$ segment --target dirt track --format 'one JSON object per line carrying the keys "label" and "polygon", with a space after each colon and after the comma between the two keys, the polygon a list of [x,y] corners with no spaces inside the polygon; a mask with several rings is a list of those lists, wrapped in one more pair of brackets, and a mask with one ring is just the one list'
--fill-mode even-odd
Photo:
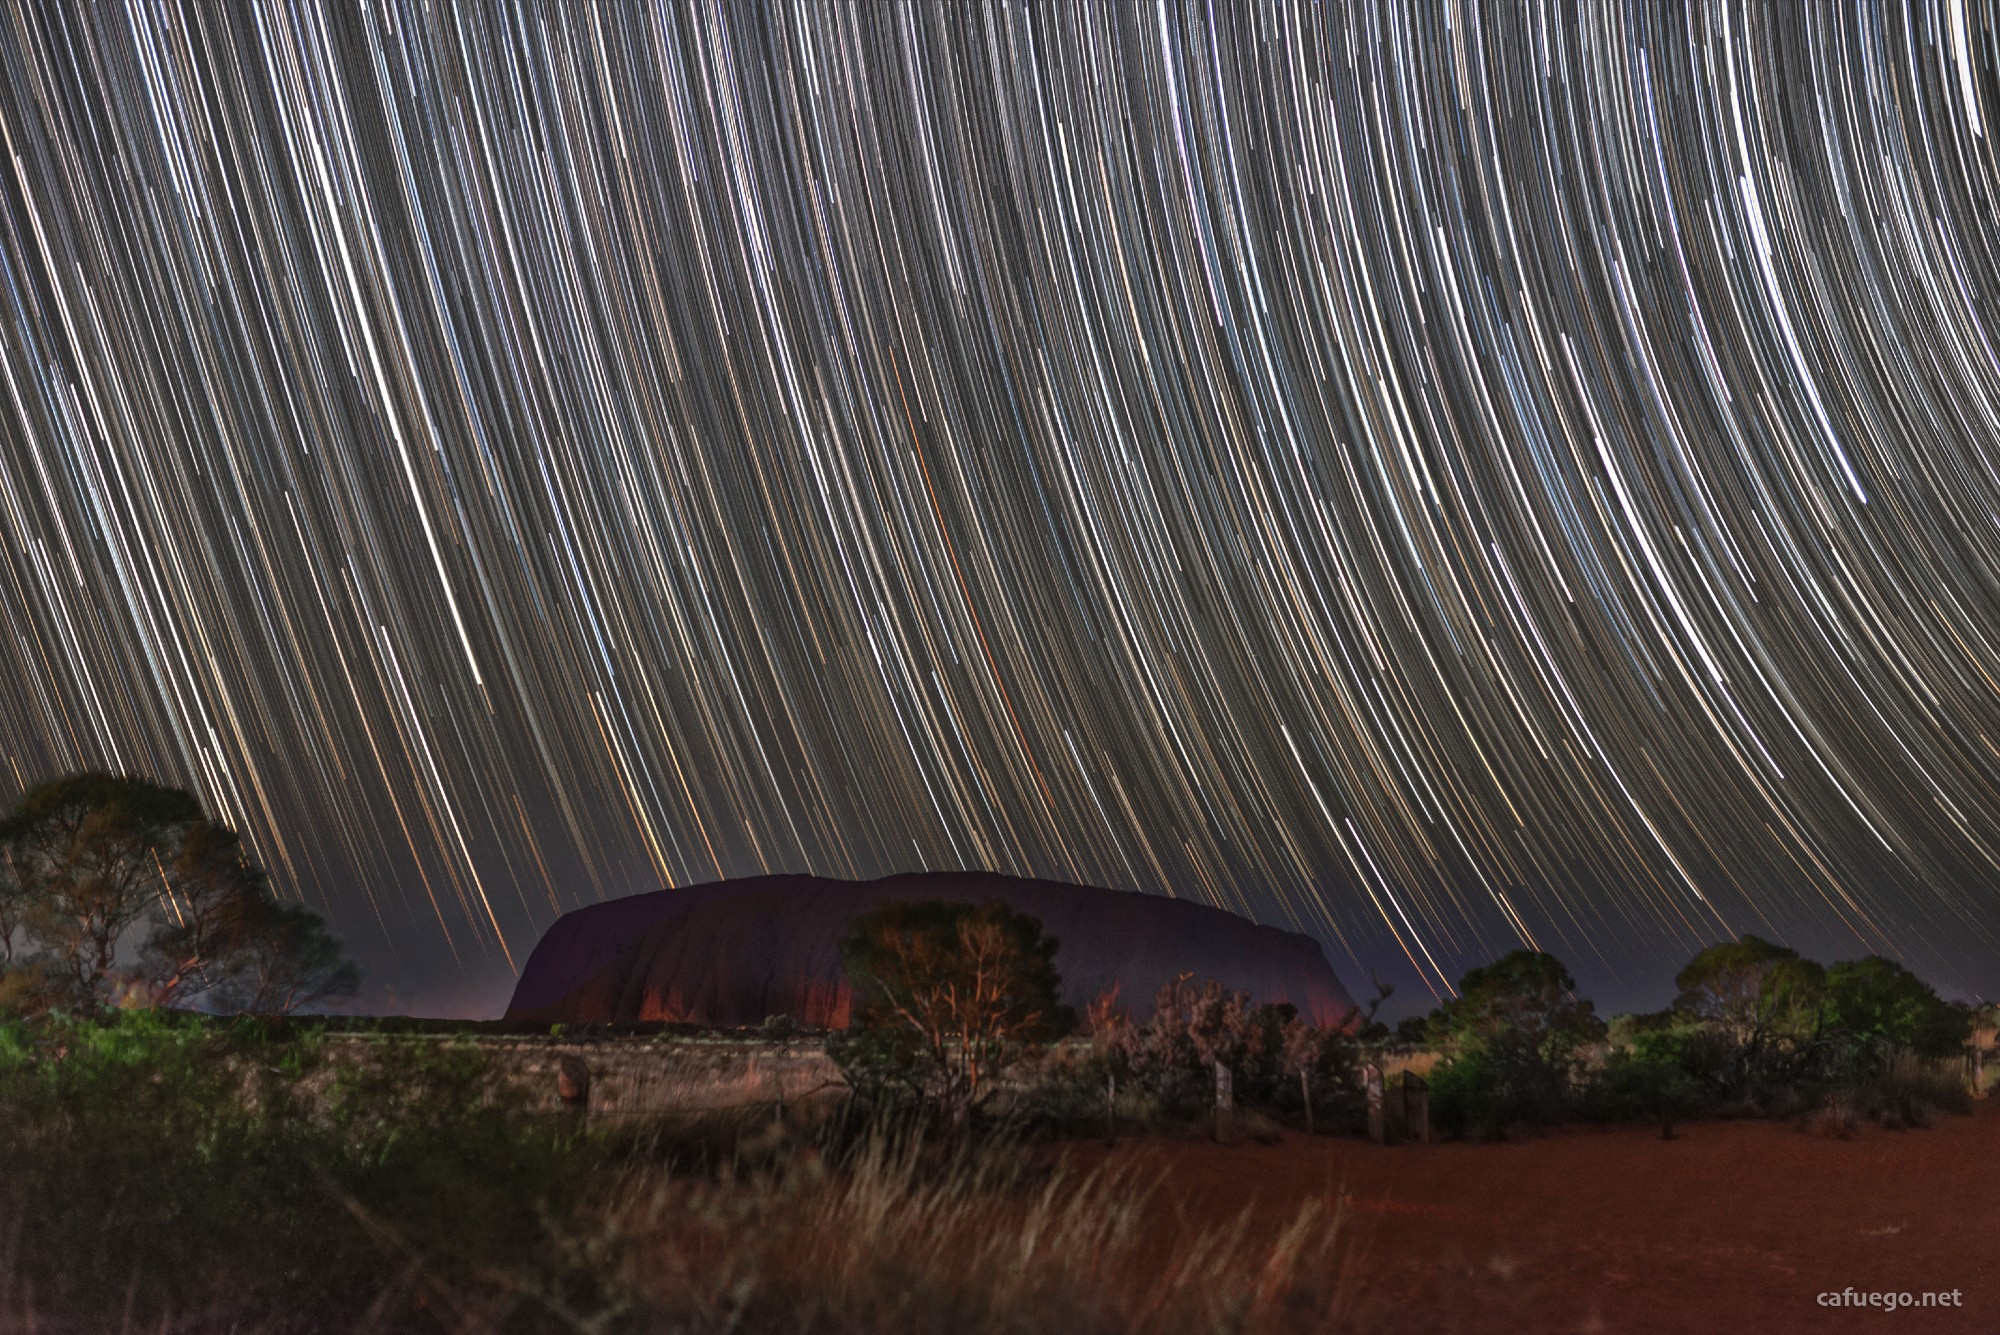
{"label": "dirt track", "polygon": [[[1921,1131],[1863,1130],[1850,1142],[1812,1136],[1786,1124],[1711,1121],[1686,1125],[1671,1143],[1646,1128],[1568,1129],[1520,1144],[1377,1147],[1356,1140],[1310,1141],[1296,1135],[1273,1147],[1141,1141],[1111,1152],[1166,1174],[1158,1208],[1232,1216],[1253,1202],[1259,1219],[1289,1219],[1308,1195],[1339,1195],[1347,1244],[1344,1307],[1358,1330],[1449,1332],[1872,1332],[1997,1332],[2000,1321],[2000,1099]],[[1962,1307],[1842,1310],[1819,1306],[1818,1294],[1850,1288],[1863,1291],[1961,1290]]]}

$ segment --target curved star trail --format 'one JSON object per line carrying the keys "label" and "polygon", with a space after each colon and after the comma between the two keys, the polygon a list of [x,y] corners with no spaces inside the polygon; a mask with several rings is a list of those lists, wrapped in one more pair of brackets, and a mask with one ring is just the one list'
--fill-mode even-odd
{"label": "curved star trail", "polygon": [[847,875],[968,865],[1194,896],[1322,936],[1339,965],[1431,987],[1522,941],[1656,991],[1695,945],[1749,930],[1838,954],[1890,951],[1955,987],[1992,991],[2000,895],[2000,19],[1988,4],[1930,0],[1900,5],[1048,5],[6,6],[0,45],[0,322],[6,379],[0,407],[0,743],[16,785],[87,763],[184,781],[245,832],[287,890],[328,909],[387,988],[506,967],[560,908],[655,886],[784,869]]}

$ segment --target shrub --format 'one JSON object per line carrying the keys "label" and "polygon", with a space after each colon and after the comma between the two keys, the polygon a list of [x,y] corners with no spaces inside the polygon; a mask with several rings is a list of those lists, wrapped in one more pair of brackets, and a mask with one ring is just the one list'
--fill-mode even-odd
{"label": "shrub", "polygon": [[1519,1120],[1535,1124],[1553,1121],[1571,1108],[1587,1047],[1601,1038],[1606,1028],[1589,1001],[1576,997],[1574,980],[1555,956],[1521,949],[1464,975],[1456,996],[1432,1015],[1429,1034],[1445,1057],[1432,1075],[1432,1106],[1441,1127],[1463,1133],[1491,1134]]}
{"label": "shrub", "polygon": [[763,1332],[925,1329],[1000,1335],[1051,1321],[1081,1332],[1325,1329],[1334,1316],[1333,1222],[1314,1204],[1291,1221],[1157,1220],[1147,1213],[1152,1180],[1134,1162],[1081,1173],[1002,1137],[937,1137],[879,1118],[697,1119],[568,1135],[517,1108],[470,1045],[389,1040],[333,1045],[274,1026],[223,1024],[203,1017],[144,1014],[0,1029],[0,1330],[137,1330],[172,1335],[235,1329],[262,1335],[355,1330],[426,1333],[650,1330]]}
{"label": "shrub", "polygon": [[1891,1127],[1917,1127],[1929,1125],[1934,1115],[1941,1112],[1964,1113],[1970,1111],[1972,1099],[1959,1058],[1930,1057],[1907,1049],[1886,1053],[1874,1071],[1856,1083],[1854,1097],[1857,1111]]}
{"label": "shrub", "polygon": [[1230,1070],[1233,1099],[1241,1107],[1298,1110],[1310,1089],[1316,1122],[1332,1125],[1357,1120],[1360,1096],[1355,1071],[1356,1041],[1343,1028],[1314,1026],[1287,1003],[1254,1005],[1249,993],[1227,989],[1212,979],[1197,985],[1187,974],[1162,985],[1147,1023],[1135,1026],[1105,998],[1091,1008],[1091,1078],[1099,1090],[1110,1075],[1162,1117],[1179,1121],[1204,1115],[1214,1104],[1217,1064]]}
{"label": "shrub", "polygon": [[1863,959],[1833,965],[1825,974],[1826,1027],[1835,1035],[1873,1055],[1882,1056],[1904,1049],[1923,1057],[1957,1057],[1972,1030],[1970,1013],[1941,1000],[1930,986],[1900,964],[1876,955]]}
{"label": "shrub", "polygon": [[82,772],[42,783],[26,792],[0,826],[0,970],[7,973],[0,1010],[21,1016],[139,1004],[285,1013],[353,996],[359,975],[317,913],[278,903],[236,833],[203,817],[198,802],[186,792],[134,777]]}
{"label": "shrub", "polygon": [[1357,1130],[1365,1125],[1365,1094],[1358,1075],[1358,1046],[1354,1038],[1342,1028],[1315,1026],[1302,1017],[1292,1017],[1281,1032],[1281,1074],[1276,1083],[1272,1105],[1284,1109],[1303,1109],[1309,1093],[1315,1129]]}
{"label": "shrub", "polygon": [[1154,1012],[1144,1025],[1135,1027],[1121,1017],[1106,1018],[1092,1033],[1108,1069],[1138,1083],[1170,1117],[1194,1117],[1213,1105],[1217,1064],[1229,1068],[1236,1097],[1253,1103],[1270,1089],[1280,1069],[1282,1017],[1253,1008],[1248,993],[1226,989],[1212,979],[1197,987],[1187,975],[1162,985],[1156,997]]}
{"label": "shrub", "polygon": [[[14,1244],[0,1294],[31,1292],[41,1312],[73,1315],[75,1328],[319,1330],[331,1312],[395,1311],[433,1290],[463,1286],[481,1269],[532,1271],[593,1175],[592,1146],[565,1142],[548,1121],[527,1117],[498,1095],[478,1056],[455,1045],[384,1043],[362,1061],[338,1064],[313,1035],[275,1042],[264,1026],[141,1010],[98,1019],[61,1018],[0,1031],[0,1229]],[[385,1254],[396,1259],[403,1283],[385,1284]],[[140,1306],[120,1316],[128,1292]]]}
{"label": "shrub", "polygon": [[1435,1130],[1447,1135],[1484,1140],[1498,1138],[1510,1124],[1521,1119],[1521,1112],[1509,1094],[1500,1063],[1484,1050],[1475,1048],[1440,1063],[1433,1071],[1429,1081],[1430,1114]]}
{"label": "shrub", "polygon": [[1597,1078],[1596,1086],[1604,1112],[1617,1117],[1658,1120],[1663,1138],[1672,1138],[1674,1123],[1712,1109],[1720,1093],[1716,1046],[1702,1030],[1689,1026],[1651,1029],[1633,1034],[1625,1045],[1614,1046]]}

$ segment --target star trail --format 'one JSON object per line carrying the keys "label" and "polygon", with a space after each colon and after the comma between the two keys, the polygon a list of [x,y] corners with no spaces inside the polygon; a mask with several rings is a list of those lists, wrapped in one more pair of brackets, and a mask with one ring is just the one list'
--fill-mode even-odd
{"label": "star trail", "polygon": [[524,4],[8,4],[0,12],[0,787],[96,765],[182,782],[246,834],[282,889],[329,913],[392,1006],[510,971],[558,911],[614,895],[741,874],[975,867],[1191,896],[1319,936],[1352,984],[1375,968],[1420,998],[1517,943],[1557,951],[1586,979],[1658,990],[1697,945],[1750,931],[1840,956],[1886,951],[1961,992],[2000,984],[2000,13],[1967,0],[1877,4]]}

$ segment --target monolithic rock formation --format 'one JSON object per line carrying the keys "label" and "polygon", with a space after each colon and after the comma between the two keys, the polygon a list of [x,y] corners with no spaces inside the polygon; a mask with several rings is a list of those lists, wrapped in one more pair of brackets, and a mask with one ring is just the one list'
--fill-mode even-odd
{"label": "monolithic rock formation", "polygon": [[551,926],[526,962],[505,1019],[521,1024],[666,1021],[742,1027],[784,1014],[811,1028],[845,1026],[850,1002],[838,948],[852,917],[885,900],[1004,901],[1057,936],[1064,1001],[1078,1010],[1113,990],[1137,1021],[1149,1016],[1158,986],[1183,974],[1249,992],[1254,1002],[1289,1002],[1317,1023],[1340,1023],[1353,1005],[1313,938],[1254,923],[1215,907],[1158,896],[976,872],[909,873],[866,883],[787,874],[741,879],[631,896],[566,913]]}

